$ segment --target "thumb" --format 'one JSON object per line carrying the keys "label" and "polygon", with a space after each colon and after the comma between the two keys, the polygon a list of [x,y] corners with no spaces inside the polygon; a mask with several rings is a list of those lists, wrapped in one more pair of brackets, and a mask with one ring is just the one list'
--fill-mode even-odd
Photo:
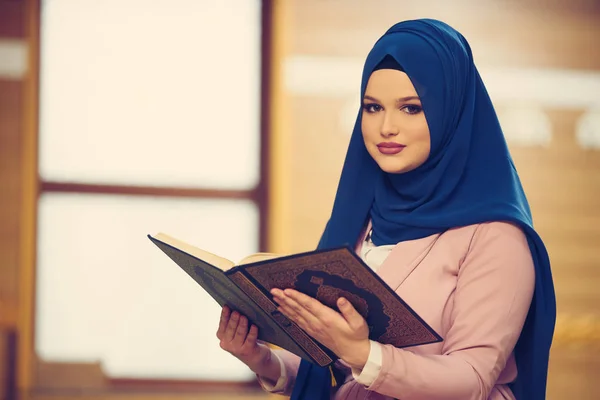
{"label": "thumb", "polygon": [[365,322],[364,318],[362,317],[354,307],[346,298],[340,297],[337,302],[337,304],[340,310],[342,315],[345,319],[351,328],[356,329],[363,325]]}

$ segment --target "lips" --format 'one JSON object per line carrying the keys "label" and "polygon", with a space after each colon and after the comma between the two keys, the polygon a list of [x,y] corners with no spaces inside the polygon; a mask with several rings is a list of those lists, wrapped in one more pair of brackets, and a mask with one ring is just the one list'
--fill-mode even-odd
{"label": "lips", "polygon": [[396,154],[402,151],[406,146],[401,144],[389,142],[384,142],[386,143],[381,143],[377,145],[378,149],[379,149],[380,153],[389,155],[392,154]]}

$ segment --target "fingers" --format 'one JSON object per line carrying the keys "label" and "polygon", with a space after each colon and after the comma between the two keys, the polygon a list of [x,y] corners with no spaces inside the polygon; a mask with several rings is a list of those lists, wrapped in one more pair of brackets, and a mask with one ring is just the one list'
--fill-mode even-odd
{"label": "fingers", "polygon": [[310,333],[322,330],[322,326],[329,324],[334,315],[328,315],[328,310],[331,314],[336,312],[323,305],[318,301],[298,292],[286,290],[285,292],[275,288],[272,292],[275,300],[279,305],[279,310],[291,320],[300,326],[304,330]]}
{"label": "fingers", "polygon": [[246,339],[246,337],[248,333],[248,321],[246,317],[241,315],[240,314],[239,321],[235,334],[232,341],[235,346],[239,346],[241,347],[244,343]]}
{"label": "fingers", "polygon": [[350,327],[354,329],[360,328],[364,323],[364,319],[353,306],[349,301],[342,297],[337,300],[338,307],[340,310],[342,315],[347,322]]}
{"label": "fingers", "polygon": [[217,333],[217,338],[221,340],[222,339],[223,339],[226,328],[229,321],[230,315],[230,311],[229,307],[225,306],[223,306],[220,319],[219,326]]}
{"label": "fingers", "polygon": [[337,302],[340,313],[324,305],[317,300],[295,290],[287,289],[283,291],[278,289],[273,289],[271,292],[279,306],[280,311],[306,331],[310,333],[318,333],[329,327],[336,325],[342,329],[344,325],[354,331],[362,331],[368,328],[365,320],[346,298],[339,298]]}
{"label": "fingers", "polygon": [[[279,311],[285,315],[291,320],[298,324],[302,329],[307,330],[311,326],[305,317],[303,317],[301,313],[297,311],[293,308],[289,306],[284,304],[279,304]],[[320,322],[316,318],[312,321],[314,326],[315,325]]]}
{"label": "fingers", "polygon": [[221,316],[217,333],[217,338],[221,340],[223,346],[230,348],[237,348],[241,347],[247,343],[254,345],[257,343],[258,333],[258,328],[253,325],[248,331],[248,326],[249,322],[247,318],[235,311],[231,312],[228,306],[224,306],[221,313]]}
{"label": "fingers", "polygon": [[290,305],[293,305],[293,309],[300,309],[305,310],[319,318],[324,310],[323,311],[324,306],[317,300],[302,293],[287,288],[284,292],[286,298],[291,299]]}
{"label": "fingers", "polygon": [[225,331],[224,335],[222,340],[228,342],[232,341],[236,333],[237,329],[240,319],[240,315],[237,311],[233,311],[230,317],[227,325]]}
{"label": "fingers", "polygon": [[248,348],[252,348],[257,344],[258,334],[258,329],[256,325],[252,325],[246,337],[243,347]]}
{"label": "fingers", "polygon": [[250,367],[251,370],[256,371],[262,364],[270,352],[269,348],[263,344],[259,344],[258,337],[258,327],[250,323],[248,318],[236,311],[235,312],[225,305],[222,309],[217,336],[220,341],[220,347],[237,358]]}

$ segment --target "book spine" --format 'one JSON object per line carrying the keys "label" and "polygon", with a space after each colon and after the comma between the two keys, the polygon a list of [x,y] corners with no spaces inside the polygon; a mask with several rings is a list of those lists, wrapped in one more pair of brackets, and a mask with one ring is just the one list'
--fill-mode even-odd
{"label": "book spine", "polygon": [[326,366],[336,361],[322,349],[310,336],[284,315],[277,310],[277,305],[246,276],[240,269],[231,274],[227,274],[232,282],[233,282],[253,300],[264,311],[269,314],[276,323],[287,333],[289,337],[309,355],[315,363],[321,366]]}

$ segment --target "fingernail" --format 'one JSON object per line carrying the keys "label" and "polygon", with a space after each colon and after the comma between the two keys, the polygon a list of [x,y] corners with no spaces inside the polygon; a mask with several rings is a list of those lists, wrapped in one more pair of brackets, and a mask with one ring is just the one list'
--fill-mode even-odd
{"label": "fingernail", "polygon": [[345,306],[347,304],[347,300],[343,298],[341,298],[339,299],[339,303],[341,306]]}

